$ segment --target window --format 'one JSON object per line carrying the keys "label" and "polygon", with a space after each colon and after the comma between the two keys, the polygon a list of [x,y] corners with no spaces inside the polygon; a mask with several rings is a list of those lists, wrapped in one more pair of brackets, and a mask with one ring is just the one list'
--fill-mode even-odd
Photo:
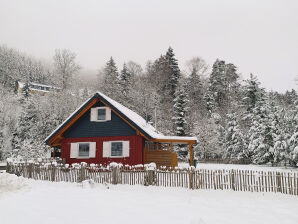
{"label": "window", "polygon": [[112,142],[111,145],[111,154],[112,158],[113,156],[117,157],[119,156],[123,156],[123,142]]}
{"label": "window", "polygon": [[98,109],[97,112],[97,120],[106,120],[106,109],[104,108],[102,109]]}
{"label": "window", "polygon": [[120,140],[116,141],[104,141],[103,144],[103,158],[120,158],[129,157],[130,151],[130,143],[129,141],[125,141]]}
{"label": "window", "polygon": [[107,107],[94,107],[96,108],[91,108],[90,120],[94,122],[103,122],[110,121],[111,119],[111,109]]}
{"label": "window", "polygon": [[80,159],[91,158],[95,158],[96,156],[96,142],[73,142],[75,143],[70,143],[70,158],[76,158]]}
{"label": "window", "polygon": [[89,143],[79,143],[79,151],[78,156],[81,157],[89,157],[90,146]]}

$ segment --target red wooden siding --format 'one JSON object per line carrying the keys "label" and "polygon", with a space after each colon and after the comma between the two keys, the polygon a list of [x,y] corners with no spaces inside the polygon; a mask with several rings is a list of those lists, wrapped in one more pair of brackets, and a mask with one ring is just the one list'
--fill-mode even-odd
{"label": "red wooden siding", "polygon": [[[99,164],[108,164],[114,162],[132,165],[143,164],[143,140],[142,136],[136,135],[131,136],[121,136],[99,137],[91,137],[69,138],[65,138],[62,142],[62,146],[61,157],[66,159],[66,163],[70,164],[83,162]],[[102,158],[103,150],[103,142],[106,141],[117,141],[117,140],[121,141],[122,140],[130,140],[130,148],[129,157],[123,158]],[[70,143],[74,143],[77,142],[96,142],[96,158],[84,159],[70,158]]]}

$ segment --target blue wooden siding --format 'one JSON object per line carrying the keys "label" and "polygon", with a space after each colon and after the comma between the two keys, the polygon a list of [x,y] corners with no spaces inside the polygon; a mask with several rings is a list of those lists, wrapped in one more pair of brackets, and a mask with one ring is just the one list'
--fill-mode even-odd
{"label": "blue wooden siding", "polygon": [[[111,114],[111,119],[110,121],[102,122],[91,122],[90,119],[90,114],[91,110],[90,109],[77,121],[64,133],[64,137],[68,138],[85,137],[94,137],[117,136],[123,136],[136,135],[136,131],[129,125],[119,117],[112,111]],[[105,106],[100,102],[93,106],[94,107]]]}

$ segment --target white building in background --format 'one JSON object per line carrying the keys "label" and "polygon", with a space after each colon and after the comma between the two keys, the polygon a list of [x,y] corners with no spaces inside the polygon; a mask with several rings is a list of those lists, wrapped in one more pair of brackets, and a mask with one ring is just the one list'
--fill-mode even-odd
{"label": "white building in background", "polygon": [[[62,89],[60,88],[49,85],[42,84],[33,82],[29,82],[29,92],[33,94],[43,94],[47,93],[51,91],[58,91]],[[17,81],[16,84],[16,90],[18,94],[21,93],[25,85],[25,82]]]}

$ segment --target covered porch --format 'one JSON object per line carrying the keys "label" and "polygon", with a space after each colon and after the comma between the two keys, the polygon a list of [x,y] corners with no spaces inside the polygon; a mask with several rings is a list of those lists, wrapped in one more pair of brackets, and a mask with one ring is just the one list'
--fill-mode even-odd
{"label": "covered porch", "polygon": [[197,142],[196,138],[190,137],[184,137],[164,136],[168,138],[160,139],[154,139],[145,141],[144,154],[144,162],[145,164],[153,162],[159,167],[163,166],[168,167],[174,167],[178,166],[178,158],[176,153],[174,152],[173,147],[174,144],[184,144],[188,145],[189,153],[189,161],[191,166],[195,165],[194,164],[194,158],[193,145],[197,143]]}

